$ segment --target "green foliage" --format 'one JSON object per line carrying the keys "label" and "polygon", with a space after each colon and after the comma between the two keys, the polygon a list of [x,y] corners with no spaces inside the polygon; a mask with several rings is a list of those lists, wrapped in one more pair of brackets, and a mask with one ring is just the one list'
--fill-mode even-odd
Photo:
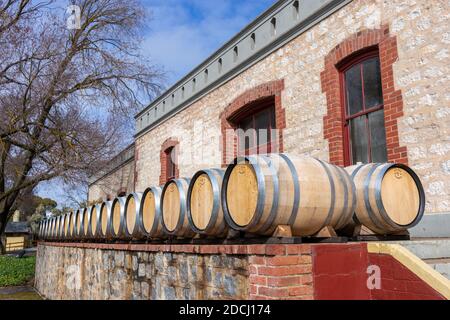
{"label": "green foliage", "polygon": [[34,213],[29,219],[30,224],[33,234],[35,234],[38,232],[39,224],[43,219],[43,215],[39,213]]}
{"label": "green foliage", "polygon": [[41,205],[42,206],[43,206],[45,211],[50,210],[51,210],[57,207],[57,202],[51,199],[47,198],[42,198],[36,195],[34,200],[37,206]]}
{"label": "green foliage", "polygon": [[0,287],[13,286],[17,286],[25,284],[34,277],[35,269],[35,257],[30,257],[18,258],[12,257],[0,256]]}

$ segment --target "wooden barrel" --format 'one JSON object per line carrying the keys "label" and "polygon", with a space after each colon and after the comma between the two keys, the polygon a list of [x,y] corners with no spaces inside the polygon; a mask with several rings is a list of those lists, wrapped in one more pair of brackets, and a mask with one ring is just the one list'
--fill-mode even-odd
{"label": "wooden barrel", "polygon": [[55,239],[59,241],[60,239],[61,230],[62,220],[62,216],[57,216],[56,219],[55,235]]}
{"label": "wooden barrel", "polygon": [[54,217],[51,218],[50,233],[49,237],[51,240],[55,239],[56,218]]}
{"label": "wooden barrel", "polygon": [[222,188],[222,205],[227,223],[234,229],[262,235],[272,235],[278,225],[289,225],[294,236],[310,236],[315,234],[325,227],[330,226],[337,229],[346,224],[351,218],[355,203],[354,187],[348,174],[340,168],[311,157],[297,156],[285,154],[270,154],[237,158],[226,170]]}
{"label": "wooden barrel", "polygon": [[168,235],[177,237],[190,238],[194,236],[195,234],[190,227],[187,215],[187,211],[186,200],[190,179],[186,178],[179,179],[174,179],[167,182],[162,190],[161,201],[162,222],[164,230]]}
{"label": "wooden barrel", "polygon": [[90,239],[99,239],[98,234],[98,229],[100,225],[98,222],[99,222],[99,220],[100,206],[98,204],[91,206],[89,209],[89,213],[88,232],[87,237]]}
{"label": "wooden barrel", "polygon": [[112,234],[110,222],[111,220],[111,211],[112,201],[106,201],[100,205],[99,223],[100,225],[99,232],[99,236],[101,239],[110,240],[112,239]]}
{"label": "wooden barrel", "polygon": [[42,238],[43,240],[47,240],[48,232],[48,220],[46,219],[44,220],[43,221],[43,231]]}
{"label": "wooden barrel", "polygon": [[74,235],[75,227],[76,215],[76,211],[74,210],[73,209],[70,213],[69,223],[68,230],[68,240],[74,240],[75,234]]}
{"label": "wooden barrel", "polygon": [[48,218],[47,234],[47,238],[49,241],[52,237],[52,230],[53,220],[51,217],[49,220]]}
{"label": "wooden barrel", "polygon": [[40,221],[38,227],[38,232],[37,237],[38,239],[42,239],[43,228],[44,224],[43,221]]}
{"label": "wooden barrel", "polygon": [[215,237],[223,237],[227,235],[228,229],[224,216],[221,203],[221,192],[222,182],[225,171],[221,169],[210,169],[208,170],[201,170],[194,175],[190,183],[187,198],[187,212],[190,225],[193,231],[197,233]]}
{"label": "wooden barrel", "polygon": [[41,240],[45,240],[46,234],[46,228],[47,222],[46,220],[42,220],[41,224],[42,224],[41,230],[42,229],[40,238]]}
{"label": "wooden barrel", "polygon": [[57,216],[55,219],[56,219],[55,227],[54,238],[55,240],[59,240],[59,233],[61,221],[61,216]]}
{"label": "wooden barrel", "polygon": [[42,240],[44,240],[45,230],[45,220],[42,220],[40,223],[39,239]]}
{"label": "wooden barrel", "polygon": [[65,213],[67,214],[64,214],[63,223],[62,231],[61,232],[61,236],[63,239],[63,241],[67,241],[67,237],[69,221],[69,213]]}
{"label": "wooden barrel", "polygon": [[61,217],[60,234],[59,236],[61,241],[65,241],[66,240],[66,236],[65,234],[66,230],[67,218],[67,214],[63,214]]}
{"label": "wooden barrel", "polygon": [[124,217],[125,205],[126,197],[117,197],[112,201],[111,208],[110,222],[112,238],[115,239],[124,239],[124,235],[125,221]]}
{"label": "wooden barrel", "polygon": [[141,209],[141,205],[142,193],[131,193],[126,197],[124,214],[125,214],[124,220],[125,220],[124,234],[124,238],[131,240],[132,239],[136,240],[145,237],[141,232],[140,227],[138,220],[139,213]]}
{"label": "wooden barrel", "polygon": [[164,232],[161,220],[161,196],[162,188],[158,187],[151,187],[146,189],[142,195],[140,209],[137,222],[141,231],[145,237],[152,239],[161,239],[166,237],[166,234]]}
{"label": "wooden barrel", "polygon": [[75,239],[77,240],[81,240],[82,238],[82,232],[83,216],[84,210],[80,208],[81,209],[78,209],[76,213],[76,217],[75,222],[76,220],[75,229]]}
{"label": "wooden barrel", "polygon": [[418,224],[423,217],[425,206],[425,194],[420,180],[413,170],[407,166],[402,164],[397,164],[385,163],[383,164],[369,164],[353,166],[346,168],[353,180],[356,187],[357,203],[355,211],[357,220],[362,224],[374,232],[380,234],[390,234],[404,231]]}
{"label": "wooden barrel", "polygon": [[64,235],[64,239],[67,240],[65,241],[70,240],[70,227],[72,223],[72,211],[71,211],[66,214],[65,224]]}
{"label": "wooden barrel", "polygon": [[63,241],[64,240],[64,236],[65,218],[65,214],[63,214],[59,216],[59,218],[60,222],[58,232],[58,237],[59,241]]}
{"label": "wooden barrel", "polygon": [[51,226],[50,239],[54,240],[55,238],[56,231],[55,233],[56,225],[56,217],[55,217],[50,218],[52,219]]}
{"label": "wooden barrel", "polygon": [[87,235],[89,216],[89,212],[88,208],[81,208],[79,212],[80,218],[79,232],[78,236],[79,240],[83,240],[87,239]]}
{"label": "wooden barrel", "polygon": [[57,231],[59,227],[59,221],[58,217],[54,217],[54,220],[52,230],[52,239],[56,240],[57,238]]}

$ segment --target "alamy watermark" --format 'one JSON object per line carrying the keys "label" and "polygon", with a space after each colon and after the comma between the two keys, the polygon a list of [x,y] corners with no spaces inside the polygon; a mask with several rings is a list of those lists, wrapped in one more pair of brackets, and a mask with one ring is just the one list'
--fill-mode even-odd
{"label": "alamy watermark", "polygon": [[379,266],[375,265],[369,265],[366,272],[369,275],[366,283],[369,290],[380,290],[381,288],[381,270]]}

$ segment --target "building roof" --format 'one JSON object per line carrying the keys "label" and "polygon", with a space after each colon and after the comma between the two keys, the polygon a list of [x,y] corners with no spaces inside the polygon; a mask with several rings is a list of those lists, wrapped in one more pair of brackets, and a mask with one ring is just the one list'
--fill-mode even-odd
{"label": "building roof", "polygon": [[28,222],[9,222],[6,226],[5,233],[30,233],[30,228]]}

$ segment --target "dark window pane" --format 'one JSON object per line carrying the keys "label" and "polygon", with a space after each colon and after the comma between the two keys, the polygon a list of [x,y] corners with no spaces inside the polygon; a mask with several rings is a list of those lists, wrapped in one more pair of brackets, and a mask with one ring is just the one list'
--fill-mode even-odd
{"label": "dark window pane", "polygon": [[247,117],[240,122],[239,127],[245,131],[249,129],[253,128],[253,117]]}
{"label": "dark window pane", "polygon": [[368,154],[368,140],[366,122],[366,116],[361,116],[350,121],[350,128],[351,146],[353,163],[355,164],[359,162],[365,163],[369,163]]}
{"label": "dark window pane", "polygon": [[[250,150],[250,154],[258,152],[258,148],[257,147],[262,145],[264,146],[271,142],[270,141],[271,137],[270,128],[274,126],[274,120],[275,116],[273,107],[263,110],[245,118],[241,120],[238,124],[239,129],[238,133],[239,149],[241,151]],[[259,153],[266,153],[270,151],[270,149],[260,148]]]}
{"label": "dark window pane", "polygon": [[380,66],[378,58],[374,58],[364,62],[363,67],[364,86],[365,98],[365,108],[368,109],[383,104],[381,81]]}
{"label": "dark window pane", "polygon": [[254,129],[252,128],[248,128],[246,130],[242,129],[239,129],[238,132],[239,150],[243,151],[244,150],[251,148],[255,146],[255,136],[256,134]]}
{"label": "dark window pane", "polygon": [[372,162],[387,162],[387,157],[386,138],[384,116],[384,110],[378,110],[380,111],[373,112],[368,115],[369,119],[369,123],[371,142],[371,148]]}
{"label": "dark window pane", "polygon": [[266,129],[270,127],[270,121],[269,114],[269,110],[265,110],[255,115],[255,129]]}
{"label": "dark window pane", "polygon": [[361,75],[361,64],[352,67],[352,68],[345,72],[346,93],[347,105],[347,109],[348,115],[352,115],[357,113],[363,110],[362,84]]}
{"label": "dark window pane", "polygon": [[271,121],[272,107],[271,109],[267,109],[255,115],[255,128],[257,131],[258,145],[264,145],[268,143],[269,141],[270,135]]}
{"label": "dark window pane", "polygon": [[167,172],[167,176],[169,179],[175,177],[176,167],[176,161],[175,156],[176,156],[175,152],[175,148],[171,148],[171,149],[167,151],[167,169],[166,167]]}

